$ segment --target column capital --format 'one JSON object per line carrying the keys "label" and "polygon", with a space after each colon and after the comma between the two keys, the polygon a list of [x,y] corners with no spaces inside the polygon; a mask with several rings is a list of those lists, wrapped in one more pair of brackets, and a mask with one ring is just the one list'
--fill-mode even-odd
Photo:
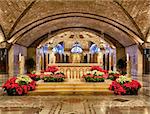
{"label": "column capital", "polygon": [[11,44],[6,42],[6,41],[0,43],[0,48],[9,48]]}
{"label": "column capital", "polygon": [[145,49],[150,49],[150,43],[146,42],[148,43],[145,43],[141,46]]}

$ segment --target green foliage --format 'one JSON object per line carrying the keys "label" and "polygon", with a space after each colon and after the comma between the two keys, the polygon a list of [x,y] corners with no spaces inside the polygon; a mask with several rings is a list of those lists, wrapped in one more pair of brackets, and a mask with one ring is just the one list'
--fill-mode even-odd
{"label": "green foliage", "polygon": [[59,78],[49,77],[45,77],[43,78],[44,82],[63,82],[64,80],[64,78]]}
{"label": "green foliage", "polygon": [[104,82],[104,78],[97,78],[85,77],[86,82]]}

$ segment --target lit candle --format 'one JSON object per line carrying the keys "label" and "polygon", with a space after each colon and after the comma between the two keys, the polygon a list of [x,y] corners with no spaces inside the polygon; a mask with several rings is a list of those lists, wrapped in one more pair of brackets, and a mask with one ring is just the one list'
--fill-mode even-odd
{"label": "lit candle", "polygon": [[21,61],[21,53],[19,53],[19,61]]}
{"label": "lit candle", "polygon": [[129,61],[129,54],[127,52],[127,61]]}

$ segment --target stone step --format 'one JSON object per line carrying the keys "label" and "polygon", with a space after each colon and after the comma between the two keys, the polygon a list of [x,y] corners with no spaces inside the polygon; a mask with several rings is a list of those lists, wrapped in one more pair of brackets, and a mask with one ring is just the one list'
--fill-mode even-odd
{"label": "stone step", "polygon": [[150,82],[143,81],[142,84],[143,87],[149,87],[150,86]]}
{"label": "stone step", "polygon": [[45,83],[38,83],[35,90],[29,93],[29,95],[44,95],[61,94],[90,94],[88,93],[93,94],[91,93],[101,94],[108,95],[113,94],[113,92],[109,90],[109,87],[110,83],[103,82],[99,83],[95,83],[91,82],[92,83],[84,82],[60,82],[56,83],[51,82],[47,83],[49,82]]}
{"label": "stone step", "polygon": [[49,91],[54,90],[59,90],[57,91],[62,90],[66,90],[70,91],[77,90],[86,90],[84,91],[89,90],[108,90],[108,88],[95,88],[93,87],[89,88],[85,88],[75,87],[77,88],[73,87],[75,88],[67,87],[63,88],[63,87],[56,88],[52,87],[54,88],[36,88],[36,90],[51,90]]}
{"label": "stone step", "polygon": [[53,82],[55,83],[51,82],[49,83],[43,83],[37,84],[38,88],[40,86],[107,86],[111,84],[103,82],[97,83],[67,83],[61,82],[57,83]]}
{"label": "stone step", "polygon": [[91,89],[87,90],[67,90],[63,89],[61,90],[37,90],[29,92],[28,96],[29,94],[29,96],[42,95],[46,96],[49,95],[66,95],[70,94],[73,95],[71,94],[75,95],[73,94],[81,95],[79,94],[86,95],[91,95],[92,94],[97,95],[95,94],[102,95],[113,95],[113,92],[107,89],[108,90],[89,90]]}
{"label": "stone step", "polygon": [[109,88],[109,86],[72,86],[68,85],[70,86],[37,86],[36,89],[43,89],[41,88],[50,89],[54,89],[52,88],[59,89],[64,88],[68,89],[66,88],[70,89],[68,88],[74,88],[72,89],[77,88],[81,89],[79,88],[87,89],[89,88],[94,89],[100,89]]}

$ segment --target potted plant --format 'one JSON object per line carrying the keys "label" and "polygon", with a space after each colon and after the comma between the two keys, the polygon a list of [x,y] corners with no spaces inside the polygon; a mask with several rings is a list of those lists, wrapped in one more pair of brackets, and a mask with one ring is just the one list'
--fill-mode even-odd
{"label": "potted plant", "polygon": [[65,80],[65,76],[63,72],[60,72],[58,68],[55,66],[49,66],[42,75],[43,78],[41,78],[45,81],[43,82],[63,82]]}
{"label": "potted plant", "polygon": [[86,82],[104,82],[106,77],[108,76],[107,71],[102,69],[101,67],[97,66],[92,66],[90,70],[91,71],[89,71],[81,77],[84,78]]}
{"label": "potted plant", "polygon": [[19,95],[19,96],[22,95],[27,94],[29,90],[30,91],[31,91],[35,89],[35,81],[32,80],[29,76],[25,75],[19,75],[19,76],[11,78],[8,80],[6,82],[2,87],[5,93],[6,91],[7,95],[12,95],[10,96]]}
{"label": "potted plant", "polygon": [[133,79],[126,77],[128,76],[122,76],[124,75],[120,76],[119,78],[112,82],[112,83],[109,88],[110,90],[114,91],[114,94],[119,95],[137,95],[139,90],[140,90],[141,86],[141,85],[138,81],[134,80],[131,80]]}

